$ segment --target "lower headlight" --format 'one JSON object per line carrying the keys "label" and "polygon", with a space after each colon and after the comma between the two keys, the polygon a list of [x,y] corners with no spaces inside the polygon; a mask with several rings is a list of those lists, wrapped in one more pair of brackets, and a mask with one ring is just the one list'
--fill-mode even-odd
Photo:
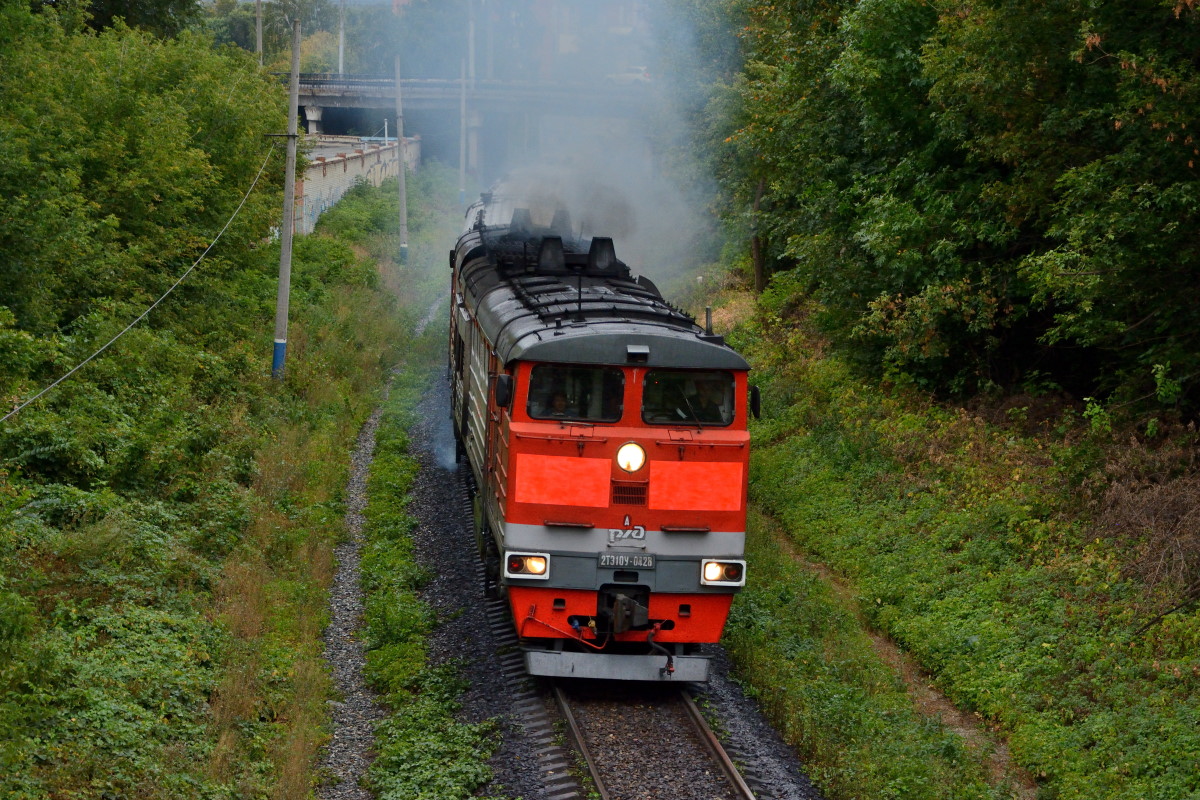
{"label": "lower headlight", "polygon": [[549,555],[545,553],[532,553],[510,552],[505,557],[504,575],[508,578],[533,579],[543,580],[548,579]]}
{"label": "lower headlight", "polygon": [[739,560],[712,560],[702,562],[700,584],[705,585],[732,586],[745,586],[745,561]]}

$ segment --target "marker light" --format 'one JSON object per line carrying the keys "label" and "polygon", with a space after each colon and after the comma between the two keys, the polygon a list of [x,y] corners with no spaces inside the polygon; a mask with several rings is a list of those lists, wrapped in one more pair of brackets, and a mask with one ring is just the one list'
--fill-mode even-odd
{"label": "marker light", "polygon": [[505,561],[505,577],[510,578],[537,579],[544,580],[548,578],[549,555],[544,553],[520,553],[515,552],[507,554]]}
{"label": "marker light", "polygon": [[646,459],[646,455],[644,450],[640,445],[635,442],[629,442],[624,444],[618,449],[616,458],[618,466],[623,470],[630,473],[636,472],[644,466]]}
{"label": "marker light", "polygon": [[701,580],[701,585],[740,586],[745,586],[745,562],[738,560],[730,560],[726,561],[702,561]]}

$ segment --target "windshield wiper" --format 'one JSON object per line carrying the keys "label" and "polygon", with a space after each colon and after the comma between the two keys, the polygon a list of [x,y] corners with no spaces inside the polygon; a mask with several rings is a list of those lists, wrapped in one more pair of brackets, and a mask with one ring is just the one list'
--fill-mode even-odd
{"label": "windshield wiper", "polygon": [[697,413],[691,404],[686,393],[681,391],[681,395],[684,403],[692,420],[700,430],[702,428],[702,424]]}

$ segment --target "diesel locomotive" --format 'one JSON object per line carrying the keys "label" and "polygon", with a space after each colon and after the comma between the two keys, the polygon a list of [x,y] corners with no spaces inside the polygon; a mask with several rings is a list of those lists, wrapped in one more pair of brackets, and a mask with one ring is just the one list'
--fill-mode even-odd
{"label": "diesel locomotive", "polygon": [[494,590],[506,595],[530,675],[630,680],[707,680],[708,660],[697,646],[719,640],[734,594],[746,583],[744,551],[749,448],[747,417],[758,412],[758,396],[747,383],[748,363],[707,326],[666,302],[654,284],[617,259],[611,238],[574,235],[565,209],[535,209],[495,188],[467,210],[465,229],[450,254],[452,281],[449,356],[453,424],[459,457],[469,463],[477,540]]}

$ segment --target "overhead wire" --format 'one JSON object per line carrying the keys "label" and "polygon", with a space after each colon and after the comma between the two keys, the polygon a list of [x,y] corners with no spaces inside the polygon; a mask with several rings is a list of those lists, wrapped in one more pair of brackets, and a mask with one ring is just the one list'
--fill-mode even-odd
{"label": "overhead wire", "polygon": [[0,423],[5,422],[65,381],[106,350],[134,327],[170,295],[196,268],[210,252],[240,213],[253,191],[266,168],[274,151],[269,148],[267,154],[255,177],[235,210],[220,231],[188,269],[180,275],[168,289],[136,318],[107,342],[73,368],[30,398],[14,408],[0,419]]}

